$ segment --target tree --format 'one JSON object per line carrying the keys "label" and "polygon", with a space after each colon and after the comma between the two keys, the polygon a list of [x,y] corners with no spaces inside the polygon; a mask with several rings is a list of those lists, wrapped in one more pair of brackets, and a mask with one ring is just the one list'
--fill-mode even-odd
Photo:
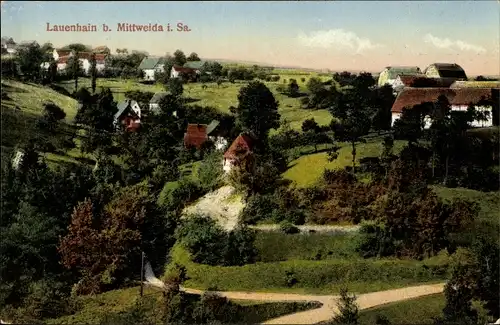
{"label": "tree", "polygon": [[193,52],[187,57],[187,59],[185,60],[190,61],[201,61],[201,60],[198,55],[197,53]]}
{"label": "tree", "polygon": [[80,43],[74,43],[67,45],[62,48],[64,50],[72,50],[76,52],[89,52],[91,51],[91,47]]}
{"label": "tree", "polygon": [[359,308],[356,303],[357,296],[349,294],[347,288],[343,287],[340,291],[340,299],[338,303],[339,314],[333,318],[332,324],[347,325],[357,325],[359,322]]}
{"label": "tree", "polygon": [[95,53],[92,53],[90,64],[91,63],[90,71],[91,73],[91,81],[92,93],[96,94],[95,93],[96,88],[97,72],[96,61],[96,57]]}
{"label": "tree", "polygon": [[257,81],[249,83],[247,86],[241,88],[238,97],[239,103],[235,110],[236,126],[243,132],[250,132],[260,144],[267,144],[268,136],[270,129],[277,129],[280,125],[280,115],[278,112],[278,103],[269,89],[262,82]]}
{"label": "tree", "polygon": [[314,77],[309,79],[306,86],[310,93],[314,95],[317,94],[323,90],[324,90],[325,87],[323,83],[320,78]]}
{"label": "tree", "polygon": [[183,66],[187,61],[186,57],[183,51],[182,51],[178,49],[178,50],[175,51],[173,55],[173,60],[174,64],[181,66]]}
{"label": "tree", "polygon": [[35,42],[25,47],[22,47],[19,51],[18,56],[19,60],[19,66],[21,71],[29,80],[36,81],[40,77],[41,63],[49,61],[48,54],[44,52],[38,43]]}
{"label": "tree", "polygon": [[299,86],[296,80],[294,79],[290,79],[287,90],[287,94],[291,97],[297,97],[299,94]]}
{"label": "tree", "polygon": [[73,56],[71,56],[68,60],[67,67],[68,65],[70,75],[74,78],[74,84],[75,86],[74,91],[76,92],[78,89],[78,79],[80,75],[82,75],[83,71],[82,64],[80,60],[79,61],[79,56],[78,52],[75,52]]}
{"label": "tree", "polygon": [[373,128],[378,131],[385,131],[391,129],[392,118],[391,109],[394,103],[395,99],[392,87],[389,85],[385,85],[379,88],[378,88],[373,91],[373,104],[377,111],[374,117],[373,122]]}
{"label": "tree", "polygon": [[356,89],[352,89],[343,94],[340,95],[334,106],[329,109],[333,117],[340,121],[338,124],[334,119],[331,125],[334,132],[334,138],[338,141],[345,141],[351,143],[352,165],[352,173],[355,174],[356,150],[357,143],[362,143],[366,142],[363,138],[363,136],[367,135],[371,126],[371,119],[369,107],[367,101],[362,92]]}
{"label": "tree", "polygon": [[304,120],[304,122],[302,124],[302,131],[305,132],[312,131],[316,132],[319,130],[319,126],[313,117],[310,119]]}
{"label": "tree", "polygon": [[181,79],[177,78],[170,78],[168,82],[167,90],[174,96],[176,97],[180,97],[182,95],[183,91],[183,85]]}

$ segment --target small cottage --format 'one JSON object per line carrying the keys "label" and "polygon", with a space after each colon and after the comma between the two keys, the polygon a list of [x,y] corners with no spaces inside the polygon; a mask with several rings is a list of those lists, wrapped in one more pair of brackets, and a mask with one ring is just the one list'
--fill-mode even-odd
{"label": "small cottage", "polygon": [[[451,110],[456,111],[466,111],[470,104],[477,104],[484,100],[488,100],[494,104],[495,92],[499,90],[488,88],[464,88],[460,89],[440,88],[405,88],[398,95],[391,109],[392,115],[392,124],[399,119],[404,108],[412,108],[416,105],[429,102],[432,103],[436,102],[441,95],[446,96],[451,106]],[[486,111],[490,112],[487,121],[474,121],[472,124],[473,127],[487,127],[498,124],[497,120],[498,118],[498,108],[493,105],[475,107],[480,111]],[[429,118],[426,118],[426,123],[425,128],[429,128],[432,122]]]}
{"label": "small cottage", "polygon": [[223,159],[223,168],[224,172],[229,173],[237,163],[239,159],[244,159],[252,154],[253,145],[254,141],[249,135],[244,134],[240,134],[233,142],[229,148],[224,154]]}
{"label": "small cottage", "polygon": [[116,128],[124,127],[128,131],[136,131],[140,126],[141,120],[140,122],[141,116],[141,109],[139,105],[136,101],[132,100],[127,100],[118,104],[117,109],[118,107],[118,112],[114,116],[114,123]]}
{"label": "small cottage", "polygon": [[155,73],[161,73],[165,72],[164,67],[165,62],[164,58],[156,57],[147,57],[142,60],[142,61],[139,66],[138,69],[143,71],[144,75],[143,74],[143,79],[146,81],[155,81]]}
{"label": "small cottage", "polygon": [[397,79],[398,75],[418,75],[422,74],[420,68],[416,66],[389,66],[384,69],[379,75],[378,80],[378,86],[381,87],[387,84],[392,86]]}
{"label": "small cottage", "polygon": [[455,81],[458,80],[467,80],[467,76],[463,68],[457,64],[453,63],[433,63],[427,67],[424,71],[425,75],[430,78],[442,78],[451,79]]}

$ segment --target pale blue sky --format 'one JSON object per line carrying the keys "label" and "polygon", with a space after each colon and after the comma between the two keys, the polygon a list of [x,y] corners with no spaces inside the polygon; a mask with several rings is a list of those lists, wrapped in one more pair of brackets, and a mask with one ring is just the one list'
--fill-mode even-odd
{"label": "pale blue sky", "polygon": [[[499,74],[500,1],[397,1],[365,2],[361,1],[311,2],[150,2],[143,1],[117,2],[24,2],[2,1],[2,36],[10,36],[17,40],[36,40],[41,43],[49,41],[58,47],[71,42],[79,42],[93,46],[106,45],[112,49],[124,47],[161,55],[179,48],[187,52],[197,52],[201,57],[246,60],[285,65],[295,65],[314,68],[380,70],[389,65],[418,65],[422,68],[433,62],[457,62],[472,74]],[[100,27],[104,23],[116,30],[117,23],[145,24],[153,23],[174,25],[181,21],[192,29],[190,33],[120,32],[115,31],[108,33],[46,32],[46,24],[96,24]]]}

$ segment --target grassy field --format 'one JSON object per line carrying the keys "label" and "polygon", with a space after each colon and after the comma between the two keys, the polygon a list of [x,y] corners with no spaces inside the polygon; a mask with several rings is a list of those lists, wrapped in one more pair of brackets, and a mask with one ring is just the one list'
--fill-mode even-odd
{"label": "grassy field", "polygon": [[[352,164],[351,146],[345,143],[340,150],[338,158],[331,162],[328,161],[328,154],[324,152],[303,156],[295,160],[290,163],[290,168],[283,174],[284,178],[291,180],[299,187],[307,187],[315,184],[321,177],[325,169],[334,169],[343,168]],[[380,141],[375,141],[357,145],[357,160],[366,157],[378,157],[382,151],[382,146]],[[395,147],[394,153],[399,152],[403,147],[407,141],[395,141],[394,147]]]}
{"label": "grassy field", "polygon": [[[237,82],[233,84],[226,82],[219,86],[215,83],[207,83],[207,88],[203,89],[201,83],[191,83],[184,85],[184,97],[193,99],[192,104],[215,107],[222,112],[228,112],[230,106],[237,106],[238,103],[237,96],[241,87],[245,86],[248,82]],[[287,96],[279,93],[276,89],[283,81],[283,77],[277,82],[265,82],[280,104],[279,109],[282,119],[286,119],[290,124],[292,128],[299,129],[304,119],[315,118],[318,123],[324,125],[329,123],[331,119],[331,115],[325,110],[306,110],[301,108],[299,98],[290,98]],[[163,91],[163,86],[156,84],[149,85],[141,83],[136,80],[118,79],[97,79],[97,87],[108,87],[113,93],[116,101],[121,101],[125,99],[125,92],[132,90],[148,91],[153,92]],[[74,91],[74,82],[70,80],[59,84],[69,92]],[[79,87],[90,87],[90,79],[86,78],[79,78]],[[305,91],[305,83],[301,82],[300,78],[296,78],[300,86],[302,87],[301,91]],[[308,80],[313,75],[309,74]]]}
{"label": "grassy field", "polygon": [[[54,319],[48,320],[46,324],[99,324],[111,320],[113,316],[121,315],[133,309],[139,301],[141,302],[144,309],[145,317],[142,321],[148,321],[153,324],[161,324],[160,316],[162,308],[162,293],[153,288],[145,287],[144,294],[142,300],[139,295],[139,287],[130,288],[110,291],[105,293],[93,296],[83,296],[78,298],[78,304],[81,308],[74,314]],[[303,311],[319,307],[313,304],[302,303],[298,302],[291,303],[287,302],[265,302],[244,300],[246,301],[232,301],[237,305],[238,317],[242,323],[259,323],[269,319],[289,314],[295,312]],[[195,302],[200,298],[196,295],[188,295],[189,300]],[[126,321],[133,323],[130,319]]]}
{"label": "grassy field", "polygon": [[395,303],[388,304],[373,308],[361,311],[359,321],[360,325],[370,325],[375,324],[378,316],[385,316],[392,324],[411,325],[415,324],[424,325],[429,325],[433,324],[433,317],[437,317],[441,315],[445,302],[444,294],[437,294]]}
{"label": "grassy field", "polygon": [[275,292],[309,293],[318,294],[337,294],[343,285],[348,285],[351,291],[361,293],[390,289],[419,284],[440,282],[447,278],[447,271],[448,255],[444,254],[422,261],[388,259],[370,260],[365,260],[357,258],[343,259],[332,259],[316,261],[295,259],[281,262],[258,263],[232,267],[209,266],[193,263],[190,259],[189,253],[180,245],[176,245],[171,252],[171,262],[167,269],[176,263],[186,267],[189,280],[184,284],[188,287],[219,290]]}
{"label": "grassy field", "polygon": [[335,235],[324,233],[306,233],[289,235],[277,232],[272,232],[258,231],[255,244],[259,252],[259,258],[261,262],[273,262],[291,260],[320,260],[331,259],[352,258],[356,256],[355,249],[355,240],[353,235]]}

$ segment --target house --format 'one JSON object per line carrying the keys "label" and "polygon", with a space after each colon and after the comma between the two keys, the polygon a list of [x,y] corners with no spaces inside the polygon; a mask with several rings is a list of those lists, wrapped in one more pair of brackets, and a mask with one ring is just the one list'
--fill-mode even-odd
{"label": "house", "polygon": [[413,82],[418,79],[425,78],[425,75],[421,74],[410,75],[400,74],[393,83],[392,86],[394,88],[395,92],[399,92],[404,88],[409,87],[413,87]]}
{"label": "house", "polygon": [[[476,104],[485,99],[493,100],[498,89],[486,88],[464,88],[460,89],[442,88],[404,88],[397,97],[391,109],[392,117],[392,124],[399,119],[404,108],[412,108],[416,105],[428,102],[434,103],[438,100],[439,96],[444,95],[449,101],[451,106],[451,110],[456,111],[466,111],[468,107],[471,103]],[[475,106],[480,111],[489,111],[490,113],[487,121],[474,121],[472,124],[473,127],[487,127],[498,124],[498,117],[493,115],[498,115],[498,107],[486,106]],[[432,121],[427,116],[425,128],[429,128]]]}
{"label": "house", "polygon": [[12,55],[17,53],[16,44],[12,38],[1,37],[2,54],[3,53],[7,52],[5,53]]}
{"label": "house", "polygon": [[158,92],[154,94],[149,103],[149,112],[154,113],[158,113],[159,111],[159,104],[162,99],[169,94],[166,92]]}
{"label": "house", "polygon": [[457,64],[453,63],[433,63],[427,67],[424,71],[427,77],[434,78],[443,78],[450,79],[454,81],[459,80],[467,80],[466,74],[463,68]]}
{"label": "house", "polygon": [[223,159],[223,170],[227,173],[229,173],[237,163],[238,158],[243,159],[247,158],[248,156],[252,154],[252,150],[254,141],[249,135],[244,134],[240,134],[233,142],[229,148],[224,154]]}
{"label": "house", "polygon": [[420,68],[415,66],[389,66],[384,69],[379,75],[378,80],[378,86],[381,87],[386,84],[393,85],[399,75],[417,75],[421,74]]}
{"label": "house", "polygon": [[128,131],[136,131],[140,126],[141,113],[141,109],[139,105],[136,101],[132,100],[125,100],[117,105],[118,110],[114,117],[114,124],[116,128],[120,128],[122,126]]}
{"label": "house", "polygon": [[198,75],[203,66],[206,62],[207,61],[188,61],[182,66],[185,68],[187,68],[195,70],[195,71]]}
{"label": "house", "polygon": [[[66,69],[69,58],[75,55],[75,51],[58,50],[54,49],[52,53],[53,58],[57,63],[58,71],[64,70]],[[88,75],[90,71],[91,65],[91,60],[93,52],[80,52],[76,53],[83,69],[84,73]],[[96,68],[98,72],[103,72],[105,68],[106,64],[106,60],[107,54],[103,53],[95,53],[96,63]],[[48,63],[43,63],[43,65],[48,67]]]}
{"label": "house", "polygon": [[155,79],[155,73],[160,73],[165,72],[164,69],[164,59],[159,57],[145,57],[141,62],[138,68],[138,69],[143,71],[144,74],[143,79],[146,81],[154,81]]}
{"label": "house", "polygon": [[225,132],[221,128],[220,122],[216,120],[213,120],[207,127],[207,135],[209,139],[213,142],[216,149],[217,150],[223,150],[226,148],[228,143],[224,136]]}
{"label": "house", "polygon": [[199,71],[191,68],[182,67],[175,65],[174,65],[171,70],[170,74],[170,78],[178,78],[182,76],[182,75],[191,77],[195,78]]}
{"label": "house", "polygon": [[451,88],[500,88],[500,81],[454,81],[450,87]]}
{"label": "house", "polygon": [[203,143],[204,143],[208,140],[207,129],[207,124],[188,124],[186,132],[184,135],[184,146],[187,148],[194,147],[200,149]]}

